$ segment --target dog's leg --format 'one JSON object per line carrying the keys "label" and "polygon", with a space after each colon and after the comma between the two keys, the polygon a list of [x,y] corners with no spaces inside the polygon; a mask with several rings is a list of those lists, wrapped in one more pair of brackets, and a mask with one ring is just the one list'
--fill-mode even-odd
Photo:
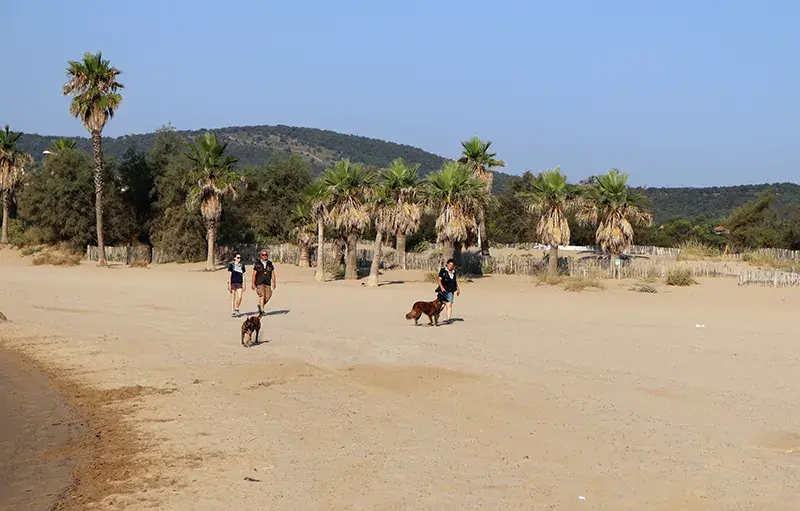
{"label": "dog's leg", "polygon": [[241,345],[246,347],[245,342],[245,330],[242,330],[241,333]]}
{"label": "dog's leg", "polygon": [[438,326],[439,313],[438,315],[438,313],[434,316],[434,320],[435,326],[439,327]]}
{"label": "dog's leg", "polygon": [[433,326],[434,322],[433,317],[429,315],[426,314],[429,320],[429,322],[428,326]]}
{"label": "dog's leg", "polygon": [[256,329],[255,336],[255,344],[259,344],[259,336],[260,328],[258,329]]}

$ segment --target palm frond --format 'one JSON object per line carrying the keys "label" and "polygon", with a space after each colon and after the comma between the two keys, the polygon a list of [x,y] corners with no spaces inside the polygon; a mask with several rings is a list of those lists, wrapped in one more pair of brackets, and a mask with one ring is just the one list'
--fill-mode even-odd
{"label": "palm frond", "polygon": [[70,113],[81,121],[88,131],[94,133],[102,131],[105,125],[114,115],[122,101],[122,96],[117,92],[125,86],[117,81],[121,71],[111,65],[110,61],[103,59],[101,51],[95,54],[87,52],[80,61],[69,61],[67,67],[68,80],[63,87],[63,94],[73,96],[70,108]]}

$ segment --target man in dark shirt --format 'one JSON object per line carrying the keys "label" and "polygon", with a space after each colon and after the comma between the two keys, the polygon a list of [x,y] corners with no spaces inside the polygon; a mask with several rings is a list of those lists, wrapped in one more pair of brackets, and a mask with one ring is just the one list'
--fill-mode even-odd
{"label": "man in dark shirt", "polygon": [[275,269],[272,262],[269,259],[268,251],[264,249],[261,251],[259,260],[254,263],[253,270],[252,289],[256,290],[259,297],[258,311],[259,315],[263,315],[265,304],[269,301],[276,286],[276,282]]}
{"label": "man in dark shirt", "polygon": [[452,308],[455,296],[460,296],[460,288],[458,284],[455,272],[455,264],[453,259],[449,259],[446,264],[446,265],[439,273],[438,278],[440,291],[444,294],[447,301],[446,306],[446,321],[448,324],[451,322]]}

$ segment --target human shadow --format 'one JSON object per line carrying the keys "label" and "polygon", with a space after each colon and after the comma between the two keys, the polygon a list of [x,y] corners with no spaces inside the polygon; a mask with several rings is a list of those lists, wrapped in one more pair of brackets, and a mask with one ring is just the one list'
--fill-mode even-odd
{"label": "human shadow", "polygon": [[[277,310],[265,312],[262,316],[266,316],[283,315],[290,313],[290,310],[285,309],[283,310]],[[252,316],[257,316],[259,313],[256,311],[250,312],[240,313],[239,317],[248,318]]]}

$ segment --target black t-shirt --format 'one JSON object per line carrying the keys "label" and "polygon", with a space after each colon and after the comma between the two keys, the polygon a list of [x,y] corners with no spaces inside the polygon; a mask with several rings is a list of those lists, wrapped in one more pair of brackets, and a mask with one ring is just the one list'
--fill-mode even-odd
{"label": "black t-shirt", "polygon": [[237,267],[234,263],[229,263],[228,270],[231,274],[231,284],[243,284],[243,276],[245,272],[245,266],[246,265],[242,264]]}
{"label": "black t-shirt", "polygon": [[456,274],[454,269],[453,274],[452,280],[446,268],[441,268],[443,269],[439,272],[439,276],[441,279],[442,284],[446,292],[456,292],[457,289]]}
{"label": "black t-shirt", "polygon": [[268,260],[264,263],[259,258],[254,264],[253,268],[256,274],[256,285],[271,285],[272,275],[274,268],[272,261]]}

